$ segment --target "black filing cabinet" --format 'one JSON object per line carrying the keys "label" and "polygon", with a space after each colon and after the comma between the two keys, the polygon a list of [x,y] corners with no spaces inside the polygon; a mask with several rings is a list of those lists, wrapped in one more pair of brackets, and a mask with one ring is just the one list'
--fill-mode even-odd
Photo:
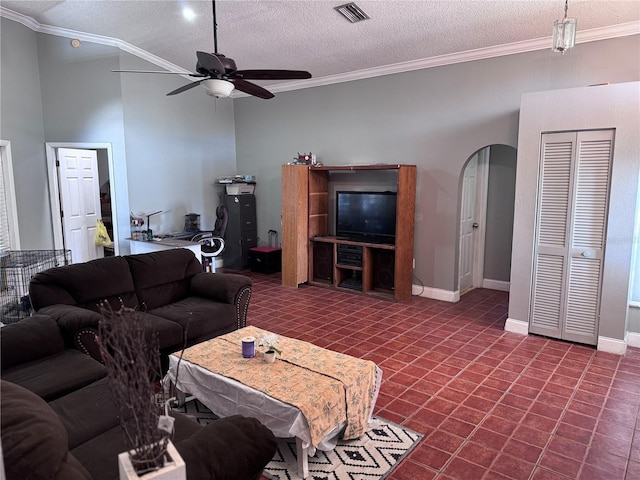
{"label": "black filing cabinet", "polygon": [[223,267],[238,270],[249,268],[249,249],[257,246],[256,200],[254,194],[228,195],[225,196],[225,202],[228,212],[228,222],[225,237],[225,249],[223,255]]}

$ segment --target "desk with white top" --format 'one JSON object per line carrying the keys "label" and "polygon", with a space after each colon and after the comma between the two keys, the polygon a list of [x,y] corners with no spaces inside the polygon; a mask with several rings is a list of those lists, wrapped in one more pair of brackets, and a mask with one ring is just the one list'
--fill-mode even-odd
{"label": "desk with white top", "polygon": [[178,248],[186,248],[193,251],[198,261],[202,262],[201,251],[201,243],[186,240],[167,238],[159,239],[155,239],[151,241],[134,240],[129,238],[131,254],[139,254],[171,249]]}

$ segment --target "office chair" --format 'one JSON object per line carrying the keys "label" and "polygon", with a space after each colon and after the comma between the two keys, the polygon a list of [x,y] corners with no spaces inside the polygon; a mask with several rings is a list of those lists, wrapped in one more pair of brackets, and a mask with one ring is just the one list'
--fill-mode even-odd
{"label": "office chair", "polygon": [[[228,211],[225,205],[221,203],[216,210],[216,216],[217,218],[214,226],[214,230],[210,231],[201,232],[193,236],[190,241],[192,241],[201,243],[201,254],[203,258],[209,258],[211,259],[220,255],[223,251],[225,247],[224,237],[228,222]],[[215,271],[215,261],[212,260],[212,271]]]}

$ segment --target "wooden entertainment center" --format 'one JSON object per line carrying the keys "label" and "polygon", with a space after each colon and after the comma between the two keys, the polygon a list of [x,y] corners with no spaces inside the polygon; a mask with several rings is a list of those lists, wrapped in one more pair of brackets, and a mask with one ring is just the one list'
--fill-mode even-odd
{"label": "wooden entertainment center", "polygon": [[[369,165],[339,166],[282,165],[282,284],[295,287],[303,283],[359,293],[398,301],[410,299],[412,292],[412,285],[416,180],[416,165]],[[395,244],[356,242],[329,235],[329,182],[330,172],[349,171],[369,171],[374,170],[396,171],[398,183],[394,186],[397,192],[396,223]]]}

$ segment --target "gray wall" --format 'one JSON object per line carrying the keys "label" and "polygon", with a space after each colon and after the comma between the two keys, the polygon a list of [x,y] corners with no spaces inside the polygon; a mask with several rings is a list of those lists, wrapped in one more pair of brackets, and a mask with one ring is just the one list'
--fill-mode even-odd
{"label": "gray wall", "polygon": [[[156,232],[181,231],[184,227],[184,214],[193,212],[201,214],[201,229],[213,229],[216,217],[215,210],[218,204],[218,187],[214,187],[215,180],[221,176],[235,174],[235,137],[232,99],[217,99],[207,96],[203,88],[198,87],[174,96],[165,96],[169,92],[190,82],[180,76],[143,74],[112,74],[121,80],[130,207],[135,213],[149,213],[162,210],[162,214],[151,217],[151,228]],[[155,66],[126,53],[120,55],[120,69],[159,70]]]}
{"label": "gray wall", "polygon": [[112,69],[127,68],[157,70],[155,66],[113,47],[83,42],[81,48],[73,49],[68,38],[36,33],[18,23],[2,18],[1,138],[11,142],[18,199],[22,248],[53,248],[53,240],[50,216],[44,143],[111,143],[115,174],[111,181],[112,193],[118,198],[116,208],[119,236],[120,253],[128,253],[129,213],[162,210],[167,213],[152,219],[151,225],[155,232],[183,230],[184,214],[193,211],[201,214],[201,228],[213,228],[219,191],[212,185],[219,176],[235,174],[235,142],[233,99],[213,100],[200,87],[171,98],[166,93],[189,81],[179,76],[122,74],[111,73]]}
{"label": "gray wall", "polygon": [[518,116],[521,95],[526,92],[582,86],[605,81],[620,82],[638,80],[640,76],[638,36],[634,36],[579,45],[565,57],[545,50],[289,92],[278,93],[274,99],[267,101],[251,98],[235,99],[236,143],[238,172],[257,175],[258,229],[262,234],[272,227],[280,230],[281,202],[280,165],[290,160],[298,152],[314,152],[324,164],[408,163],[418,165],[416,217],[415,242],[416,274],[427,287],[456,291],[458,280],[459,183],[461,170],[470,156],[483,147],[494,144],[517,146]]}
{"label": "gray wall", "polygon": [[52,240],[45,158],[43,119],[36,37],[32,31],[18,23],[0,17],[0,83],[2,90],[0,97],[0,138],[11,142],[13,165],[17,202],[21,248],[25,250],[34,249],[52,248]]}
{"label": "gray wall", "polygon": [[484,279],[495,280],[509,283],[511,262],[511,246],[513,231],[513,224],[516,174],[516,152],[514,148],[502,145],[493,145],[490,147],[489,176],[487,191],[486,232],[485,239],[484,272]]}
{"label": "gray wall", "polygon": [[509,314],[509,319],[528,323],[529,316],[537,193],[541,132],[549,132],[616,128],[615,134],[605,252],[600,311],[599,340],[604,338],[622,341],[625,337],[627,322],[636,200],[638,193],[638,172],[640,168],[640,145],[638,141],[640,129],[640,82],[535,93],[523,95],[518,150],[518,161]]}
{"label": "gray wall", "polygon": [[[129,233],[128,211],[129,206],[122,98],[119,76],[109,72],[119,67],[119,50],[113,47],[84,42],[80,48],[72,48],[69,38],[37,33],[36,37],[38,48],[38,64],[43,80],[41,84],[43,119],[46,142],[82,144],[111,143],[115,175],[111,182],[111,190],[117,201],[114,221],[118,226],[119,239],[112,239],[118,242],[121,254],[128,252],[128,243],[124,239]],[[46,165],[42,165],[46,178]],[[3,85],[2,93],[4,97],[6,91]]]}

